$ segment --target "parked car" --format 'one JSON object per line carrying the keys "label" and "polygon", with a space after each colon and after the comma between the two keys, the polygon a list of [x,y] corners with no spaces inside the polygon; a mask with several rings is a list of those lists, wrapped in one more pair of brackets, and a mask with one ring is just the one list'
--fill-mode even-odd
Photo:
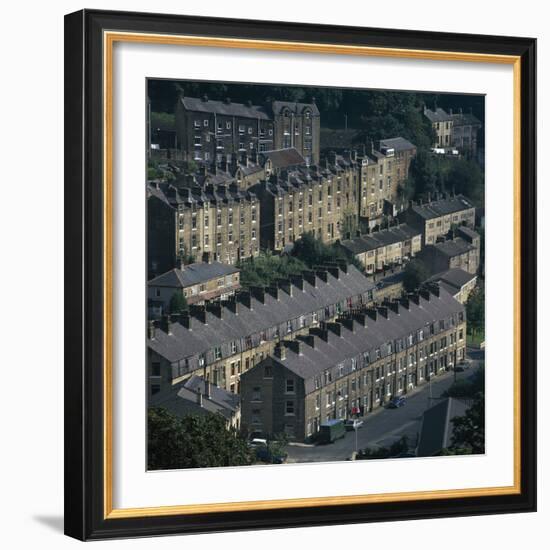
{"label": "parked car", "polygon": [[363,425],[363,420],[357,419],[347,419],[344,424],[347,431],[350,431],[358,429],[362,427]]}
{"label": "parked car", "polygon": [[403,396],[397,396],[392,398],[389,402],[387,406],[389,408],[398,408],[404,406],[406,403],[406,398]]}

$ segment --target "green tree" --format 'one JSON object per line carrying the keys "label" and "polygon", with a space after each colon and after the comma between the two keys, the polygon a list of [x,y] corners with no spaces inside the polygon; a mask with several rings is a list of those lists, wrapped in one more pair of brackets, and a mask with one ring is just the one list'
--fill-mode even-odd
{"label": "green tree", "polygon": [[484,203],[484,177],[483,172],[478,164],[471,160],[459,159],[450,161],[446,177],[446,186],[447,190],[456,192],[458,194],[464,194],[481,207]]}
{"label": "green tree", "polygon": [[483,394],[480,394],[475,400],[471,407],[467,410],[465,415],[461,417],[455,417],[452,421],[454,427],[451,443],[451,450],[462,450],[467,449],[473,454],[481,454],[485,452],[485,406]]}
{"label": "green tree", "polygon": [[173,293],[172,297],[171,297],[169,305],[169,309],[170,313],[179,313],[188,309],[188,304],[186,299],[181,290]]}
{"label": "green tree", "polygon": [[406,264],[404,271],[404,277],[403,281],[404,289],[408,292],[412,292],[418,289],[420,285],[426,281],[430,275],[430,273],[426,265],[422,260],[415,258]]}
{"label": "green tree", "polygon": [[450,397],[462,399],[472,399],[477,398],[484,393],[485,387],[485,379],[484,366],[476,370],[470,378],[458,380],[451,385],[442,395],[444,397]]}
{"label": "green tree", "polygon": [[237,433],[236,429],[226,427],[226,420],[220,415],[214,414],[200,415],[188,415],[180,418],[161,408],[151,408],[148,412],[148,464],[150,470],[250,465],[253,461],[253,457],[245,439]]}
{"label": "green tree", "polygon": [[466,310],[468,325],[470,330],[474,334],[479,331],[484,331],[485,323],[485,303],[484,286],[482,285],[474,290],[470,295],[466,304]]}
{"label": "green tree", "polygon": [[350,256],[339,246],[335,243],[331,244],[326,244],[320,239],[316,238],[312,232],[305,232],[294,244],[291,254],[303,262],[309,268],[320,266],[330,262],[343,261],[354,266],[362,272],[364,268],[359,260],[354,256]]}
{"label": "green tree", "polygon": [[239,263],[241,287],[246,288],[253,286],[268,286],[274,283],[277,279],[286,278],[300,273],[308,267],[300,260],[292,256],[284,255],[276,255],[269,251],[261,253],[258,257],[247,259]]}
{"label": "green tree", "polygon": [[409,442],[407,436],[402,436],[401,438],[393,443],[388,447],[378,447],[374,448],[368,447],[359,451],[356,459],[360,460],[387,458],[394,458],[409,452]]}

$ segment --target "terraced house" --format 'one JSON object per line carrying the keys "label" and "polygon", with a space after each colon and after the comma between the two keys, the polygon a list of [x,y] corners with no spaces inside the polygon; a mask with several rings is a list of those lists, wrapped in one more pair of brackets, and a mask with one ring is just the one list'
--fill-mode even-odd
{"label": "terraced house", "polygon": [[431,290],[425,290],[374,309],[365,308],[339,317],[336,322],[326,322],[291,340],[279,343],[273,353],[241,376],[241,423],[248,431],[268,436],[284,433],[290,438],[299,441],[310,440],[326,420],[348,418],[354,412],[364,415],[381,405],[392,396],[400,395],[451,367],[465,357],[466,318],[464,307],[444,290],[435,285]]}
{"label": "terraced house", "polygon": [[377,151],[371,144],[371,150],[361,157],[360,170],[360,189],[359,214],[371,228],[378,224],[383,214],[394,214],[393,206],[398,201],[398,190],[400,185],[407,178],[411,162],[416,154],[416,146],[402,137],[380,140]]}
{"label": "terraced house", "polygon": [[260,199],[262,216],[260,236],[262,247],[277,250],[283,250],[290,245],[308,231],[327,244],[341,238],[348,229],[357,225],[357,191],[358,173],[356,168],[357,160],[352,156],[329,155],[319,166],[299,167],[293,170],[284,171],[250,189]]}
{"label": "terraced house", "polygon": [[394,226],[343,240],[339,244],[349,255],[358,259],[365,267],[365,271],[369,274],[382,270],[395,265],[399,265],[416,255],[421,249],[421,234],[419,230],[405,224],[398,224]]}
{"label": "terraced house", "polygon": [[408,208],[399,214],[400,221],[404,222],[420,230],[422,234],[422,246],[436,243],[439,237],[444,237],[454,227],[465,225],[473,229],[475,222],[475,205],[463,195],[452,195],[444,194],[426,202],[415,202],[411,201]]}
{"label": "terraced house", "polygon": [[206,95],[201,98],[181,96],[176,107],[176,128],[180,146],[186,160],[209,162],[219,162],[225,156],[255,151],[259,153],[273,150],[295,148],[310,165],[319,162],[320,114],[314,100],[310,103],[301,103],[281,101],[274,101],[261,105],[254,105],[249,101],[245,103],[236,103],[227,98],[223,101],[213,100]]}
{"label": "terraced house", "polygon": [[148,185],[148,216],[149,270],[150,276],[158,275],[174,267],[178,258],[190,257],[197,261],[216,261],[228,264],[233,264],[242,259],[258,256],[260,248],[260,203],[252,192],[240,190],[236,186],[210,185],[203,188],[180,186],[176,184]]}
{"label": "terraced house", "polygon": [[249,292],[242,292],[235,299],[206,306],[191,306],[189,314],[178,316],[166,316],[159,322],[150,322],[147,345],[148,349],[149,386],[151,395],[170,385],[179,383],[193,374],[201,375],[205,380],[234,393],[238,393],[240,388],[240,376],[273,351],[277,342],[293,337],[324,321],[333,319],[344,312],[372,302],[372,292],[374,285],[355,267],[342,264],[329,266],[306,272],[268,288],[256,288]]}

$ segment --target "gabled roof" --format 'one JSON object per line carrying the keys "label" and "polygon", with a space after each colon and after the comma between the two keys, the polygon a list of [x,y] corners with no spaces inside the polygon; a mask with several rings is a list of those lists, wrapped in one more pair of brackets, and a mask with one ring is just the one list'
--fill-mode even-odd
{"label": "gabled roof", "polygon": [[[314,377],[366,352],[371,353],[383,345],[406,337],[420,329],[425,329],[428,324],[441,320],[446,320],[456,313],[463,312],[465,307],[444,290],[439,289],[439,296],[432,294],[428,300],[421,296],[418,304],[411,300],[407,308],[399,304],[397,313],[389,308],[386,309],[387,318],[379,312],[376,320],[366,317],[366,325],[354,320],[352,330],[344,324],[340,324],[340,336],[328,328],[325,339],[315,334],[310,334],[307,338],[312,338],[313,346],[298,336],[299,350],[290,343],[286,348],[286,355],[284,359],[269,356],[265,361],[281,365],[306,381],[306,393],[312,391]],[[352,371],[347,363],[344,367],[344,375]],[[262,366],[261,362],[254,368]],[[246,377],[248,371],[241,376]]]}
{"label": "gabled roof", "polygon": [[432,123],[439,122],[446,122],[452,120],[452,116],[441,108],[437,108],[433,111],[427,108],[424,110],[424,114]]}
{"label": "gabled roof", "polygon": [[475,274],[471,274],[459,268],[453,268],[444,272],[436,274],[429,279],[429,281],[439,281],[445,283],[454,289],[459,290],[465,285],[467,284],[477,277]]}
{"label": "gabled roof", "polygon": [[239,272],[237,268],[231,265],[223,264],[216,261],[211,263],[194,263],[185,266],[184,270],[176,268],[158,276],[148,282],[149,286],[159,287],[180,288],[185,288],[192,285],[208,281],[215,278],[228,275]]}
{"label": "gabled roof", "polygon": [[297,114],[301,114],[308,109],[312,112],[313,115],[319,115],[319,109],[315,103],[305,103],[285,101],[272,101],[272,109],[274,114],[279,114],[285,109],[289,109],[292,113]]}
{"label": "gabled roof", "polygon": [[354,255],[407,240],[417,236],[421,235],[421,232],[406,224],[399,224],[398,226],[394,226],[350,239],[345,239],[340,242],[340,245]]}
{"label": "gabled roof", "polygon": [[191,331],[179,322],[172,323],[170,335],[159,328],[155,330],[155,337],[147,341],[147,346],[171,363],[206,352],[225,343],[233,342],[287,322],[356,296],[363,295],[374,288],[373,282],[351,264],[347,269],[347,273],[340,271],[338,279],[327,271],[327,281],[315,276],[315,287],[304,279],[303,290],[292,284],[292,295],[281,289],[278,300],[266,291],[263,303],[252,296],[249,307],[239,302],[238,314],[227,307],[223,307],[223,314],[221,318],[207,311],[207,324],[194,318]]}
{"label": "gabled roof", "polygon": [[[204,378],[193,374],[188,380],[181,384],[175,385],[151,396],[149,406],[165,408],[177,416],[181,417],[191,414],[220,414],[228,420],[237,411],[240,405],[240,400],[239,396],[227,391],[212,384],[208,384],[208,390]],[[200,404],[198,396],[199,392],[202,396]]]}
{"label": "gabled roof", "polygon": [[382,147],[393,148],[397,152],[415,149],[417,147],[406,139],[402,137],[397,137],[381,140],[380,140],[379,144],[380,148]]}
{"label": "gabled roof", "polygon": [[435,250],[439,253],[448,257],[452,257],[463,254],[470,251],[475,249],[474,245],[469,243],[463,239],[459,238],[453,239],[440,242],[428,246],[433,246]]}
{"label": "gabled roof", "polygon": [[468,209],[476,208],[475,207],[472,202],[463,195],[455,195],[457,196],[435,200],[421,204],[415,203],[409,208],[421,217],[428,220]]}
{"label": "gabled roof", "polygon": [[417,456],[433,456],[438,454],[444,449],[448,448],[452,444],[453,427],[452,418],[463,416],[468,409],[468,405],[463,401],[452,398],[446,398],[424,412],[417,450]]}
{"label": "gabled roof", "polygon": [[291,166],[305,165],[305,160],[299,152],[294,148],[287,148],[285,149],[273,150],[260,153],[260,156],[264,158],[264,165],[266,160],[269,159],[274,169],[285,168]]}
{"label": "gabled roof", "polygon": [[245,104],[207,99],[206,102],[203,98],[187,97],[182,97],[180,100],[182,104],[187,110],[197,112],[223,115],[266,120],[270,120],[270,116],[263,106]]}

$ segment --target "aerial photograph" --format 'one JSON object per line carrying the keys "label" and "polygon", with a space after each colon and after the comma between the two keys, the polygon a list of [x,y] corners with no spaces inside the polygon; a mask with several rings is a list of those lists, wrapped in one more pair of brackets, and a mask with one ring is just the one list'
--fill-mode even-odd
{"label": "aerial photograph", "polygon": [[144,120],[147,138],[144,165],[147,220],[146,311],[146,373],[147,399],[147,464],[149,470],[291,464],[296,463],[453,456],[485,453],[485,271],[484,267],[485,189],[485,96],[479,95],[368,89],[148,79]]}

